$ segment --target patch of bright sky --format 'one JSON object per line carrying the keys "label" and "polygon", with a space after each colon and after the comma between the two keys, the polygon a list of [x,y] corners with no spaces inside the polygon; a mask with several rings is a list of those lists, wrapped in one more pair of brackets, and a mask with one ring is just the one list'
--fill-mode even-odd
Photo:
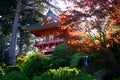
{"label": "patch of bright sky", "polygon": [[[68,1],[59,0],[55,1],[57,0],[52,0],[50,3],[58,7],[63,11],[65,11],[68,6],[69,6]],[[58,15],[58,12],[54,11],[54,10],[49,8],[52,12],[56,14],[57,13]],[[46,14],[48,10],[45,10],[47,11],[43,14]]]}
{"label": "patch of bright sky", "polygon": [[61,8],[62,11],[65,11],[66,9],[67,6],[68,8],[68,4],[66,0],[66,2],[62,1],[59,1],[57,6]]}
{"label": "patch of bright sky", "polygon": [[70,2],[69,4],[67,0],[66,1],[62,0],[56,0],[58,1],[53,1],[50,3],[54,4],[54,5],[59,7],[62,11],[65,11],[66,9],[66,7],[70,6]]}

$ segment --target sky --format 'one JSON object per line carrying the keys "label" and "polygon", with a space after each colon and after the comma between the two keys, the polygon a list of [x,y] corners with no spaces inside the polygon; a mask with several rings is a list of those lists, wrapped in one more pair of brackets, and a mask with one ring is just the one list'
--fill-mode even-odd
{"label": "sky", "polygon": [[60,7],[62,11],[63,9],[63,11],[67,9],[65,8],[69,5],[63,1],[59,1],[58,6],[59,7]]}
{"label": "sky", "polygon": [[[67,0],[66,0],[66,4],[63,0],[57,0],[59,1],[54,2],[56,1],[53,1],[50,3],[54,4],[54,5],[59,7],[59,9],[60,7],[62,11],[65,11],[67,6],[68,6],[68,4]],[[57,2],[57,3],[56,4],[56,2]]]}
{"label": "sky", "polygon": [[[55,2],[54,0],[51,2],[50,3],[58,7],[63,11],[65,11],[67,6],[69,5],[62,0],[59,0]],[[52,9],[50,9],[53,13],[58,14],[60,12],[57,12]],[[46,15],[48,11],[47,9],[44,13],[44,15]],[[57,3],[56,4],[56,2],[57,2]]]}

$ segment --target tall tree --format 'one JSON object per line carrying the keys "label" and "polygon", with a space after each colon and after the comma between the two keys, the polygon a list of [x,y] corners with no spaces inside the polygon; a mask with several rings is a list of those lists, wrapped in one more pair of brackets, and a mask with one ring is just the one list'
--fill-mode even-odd
{"label": "tall tree", "polygon": [[8,50],[9,46],[8,48],[9,43],[9,39],[11,32],[11,30],[12,20],[14,16],[13,17],[14,13],[14,7],[16,4],[15,0],[10,0],[12,1],[8,0],[3,0],[5,1],[0,1],[0,37],[1,35],[0,39],[0,43],[1,41],[0,46],[0,50],[1,54],[0,52],[1,59],[0,57],[0,63],[4,62],[5,63],[6,63],[6,59],[9,58],[5,55],[8,55]]}
{"label": "tall tree", "polygon": [[10,65],[15,65],[15,52],[16,46],[15,48],[16,44],[16,39],[18,27],[19,20],[21,9],[21,4],[22,0],[18,0],[17,3],[15,16],[14,21],[12,28],[12,35],[10,47],[10,51],[9,55],[10,61]]}

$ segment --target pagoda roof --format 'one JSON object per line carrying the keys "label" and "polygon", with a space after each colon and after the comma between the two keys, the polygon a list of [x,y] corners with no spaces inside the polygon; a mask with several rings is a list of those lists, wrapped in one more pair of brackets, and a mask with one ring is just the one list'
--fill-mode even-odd
{"label": "pagoda roof", "polygon": [[42,21],[43,22],[40,22],[36,24],[27,25],[26,24],[25,29],[32,31],[40,30],[43,29],[50,28],[57,27],[57,26],[59,23],[59,21],[57,17],[53,12],[49,10],[47,14]]}
{"label": "pagoda roof", "polygon": [[40,23],[43,23],[47,18],[48,17],[50,16],[51,18],[59,22],[58,18],[57,17],[53,12],[49,10],[47,14],[44,18],[42,22]]}

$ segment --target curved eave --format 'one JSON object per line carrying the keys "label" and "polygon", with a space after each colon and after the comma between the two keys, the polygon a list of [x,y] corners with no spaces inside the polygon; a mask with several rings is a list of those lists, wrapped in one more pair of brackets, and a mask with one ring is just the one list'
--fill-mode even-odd
{"label": "curved eave", "polygon": [[36,31],[40,30],[45,29],[56,27],[58,26],[59,22],[53,22],[55,23],[51,23],[43,25],[39,25],[39,28],[38,26],[34,27],[29,27],[27,30],[31,32],[32,31]]}

